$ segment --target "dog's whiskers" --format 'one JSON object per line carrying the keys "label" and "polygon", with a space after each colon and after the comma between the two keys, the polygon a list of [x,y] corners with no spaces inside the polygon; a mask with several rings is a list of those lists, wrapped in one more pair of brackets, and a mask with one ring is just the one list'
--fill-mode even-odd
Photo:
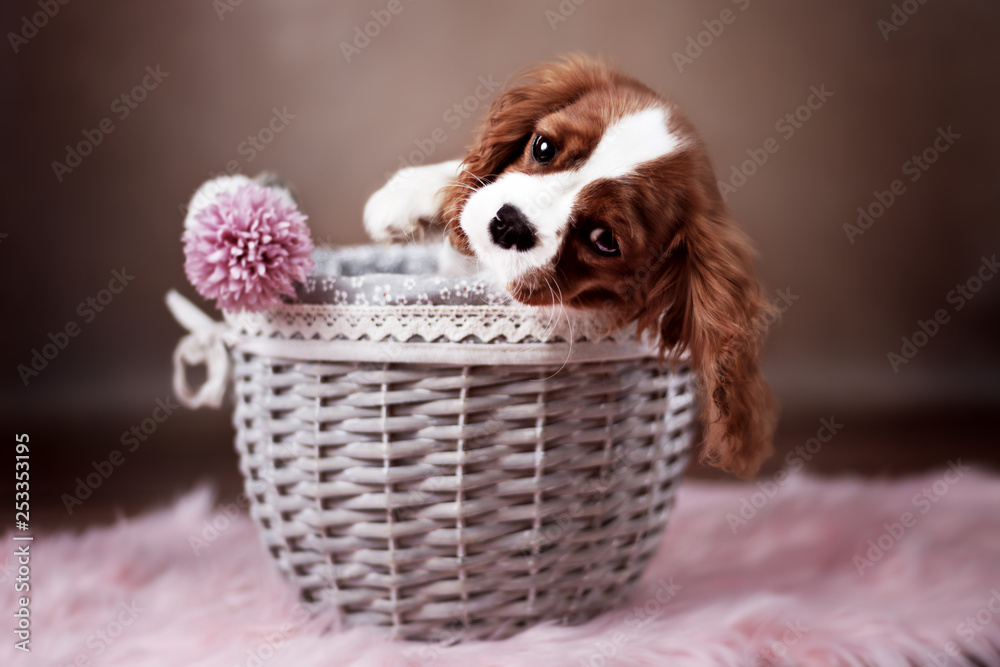
{"label": "dog's whiskers", "polygon": [[477,189],[471,186],[460,182],[457,180],[451,181],[446,185],[453,187],[465,188],[476,193]]}
{"label": "dog's whiskers", "polygon": [[482,186],[486,186],[488,184],[484,180],[469,170],[468,168],[462,167],[461,171],[471,176]]}

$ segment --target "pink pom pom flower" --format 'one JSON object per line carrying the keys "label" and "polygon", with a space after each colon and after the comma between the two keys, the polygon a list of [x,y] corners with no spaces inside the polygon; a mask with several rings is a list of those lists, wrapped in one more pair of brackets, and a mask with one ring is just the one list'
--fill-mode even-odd
{"label": "pink pom pom flower", "polygon": [[295,297],[293,282],[303,281],[315,265],[311,257],[313,245],[305,218],[285,191],[260,185],[242,177],[207,182],[193,199],[183,236],[186,276],[203,297],[216,300],[217,307],[228,310],[261,311],[279,303],[282,295]]}

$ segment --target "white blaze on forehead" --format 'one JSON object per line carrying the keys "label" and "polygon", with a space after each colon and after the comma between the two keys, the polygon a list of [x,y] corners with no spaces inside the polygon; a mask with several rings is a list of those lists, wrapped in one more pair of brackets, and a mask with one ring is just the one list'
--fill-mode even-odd
{"label": "white blaze on forehead", "polygon": [[[643,164],[674,152],[680,148],[681,141],[668,131],[665,110],[661,107],[652,107],[625,116],[606,129],[598,145],[579,169],[539,175],[511,172],[502,174],[497,180],[475,192],[468,200],[460,217],[460,224],[478,257],[502,279],[509,283],[533,270],[550,266],[557,254],[571,222],[570,218],[578,196],[583,189],[598,180],[620,178],[633,172]],[[527,251],[505,250],[495,245],[490,238],[489,225],[495,214],[504,203],[516,206],[525,214],[537,232],[535,246]]]}
{"label": "white blaze on forehead", "polygon": [[596,148],[580,171],[581,177],[588,182],[602,178],[614,178],[628,174],[644,163],[671,153],[679,147],[679,139],[668,132],[664,110],[659,107],[653,107],[624,117],[608,128]]}

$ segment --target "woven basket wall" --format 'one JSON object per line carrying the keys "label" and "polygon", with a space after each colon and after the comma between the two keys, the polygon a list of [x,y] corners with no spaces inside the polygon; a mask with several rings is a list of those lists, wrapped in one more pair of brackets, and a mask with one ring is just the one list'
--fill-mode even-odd
{"label": "woven basket wall", "polygon": [[694,406],[688,373],[662,373],[653,359],[505,367],[470,365],[293,361],[237,351],[235,365],[237,447],[254,516],[276,561],[308,600],[329,598],[341,608],[346,625],[388,625],[399,638],[422,639],[504,637],[545,618],[578,623],[612,607],[636,582],[659,543],[686,460]]}

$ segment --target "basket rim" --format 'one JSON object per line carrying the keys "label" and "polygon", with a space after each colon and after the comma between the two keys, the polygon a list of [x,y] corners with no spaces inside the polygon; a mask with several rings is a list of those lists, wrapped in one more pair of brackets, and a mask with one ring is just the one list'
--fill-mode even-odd
{"label": "basket rim", "polygon": [[658,357],[658,352],[643,341],[591,341],[536,343],[478,343],[387,341],[313,340],[255,337],[237,338],[232,346],[242,351],[262,356],[297,361],[399,363],[458,365],[529,365],[550,364],[559,366],[570,363],[609,362]]}
{"label": "basket rim", "polygon": [[634,324],[615,329],[609,315],[600,311],[565,308],[541,308],[522,305],[401,305],[289,304],[285,303],[260,312],[222,311],[226,323],[237,339],[257,338],[295,340],[419,343],[438,344],[449,343],[496,345],[538,345],[598,343],[651,346],[648,337],[638,336]]}

